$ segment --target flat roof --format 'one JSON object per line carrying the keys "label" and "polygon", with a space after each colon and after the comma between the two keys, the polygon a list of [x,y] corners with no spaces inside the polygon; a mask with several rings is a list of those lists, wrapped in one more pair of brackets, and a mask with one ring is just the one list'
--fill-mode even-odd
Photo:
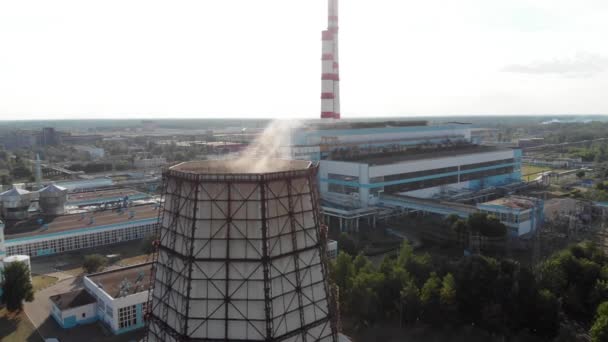
{"label": "flat roof", "polygon": [[[5,234],[7,241],[17,238],[34,236],[80,229],[91,229],[95,227],[126,222],[136,220],[155,218],[158,216],[158,209],[155,208],[157,204],[146,204],[148,205],[133,206],[119,213],[117,209],[111,209],[85,213],[83,219],[81,214],[72,214],[53,217],[38,215],[25,220],[13,222],[10,221],[6,223]],[[129,211],[135,211],[135,216],[129,219]],[[91,216],[95,218],[95,223],[89,224]],[[37,223],[39,218],[44,220],[42,224]],[[43,224],[48,224],[46,230]]]}
{"label": "flat roof", "polygon": [[364,121],[344,120],[329,122],[316,120],[316,121],[307,123],[304,128],[320,130],[341,129],[363,129],[372,128],[395,127],[405,127],[424,126],[428,126],[428,121],[424,120],[376,120]]}
{"label": "flat roof", "polygon": [[381,165],[397,163],[407,161],[427,159],[434,159],[444,157],[450,157],[460,155],[491,152],[506,151],[511,151],[513,149],[493,146],[471,145],[430,149],[414,149],[406,151],[378,154],[374,154],[331,159],[338,161],[344,161],[366,163],[372,165]]}
{"label": "flat roof", "polygon": [[503,197],[498,199],[487,202],[481,203],[481,205],[490,205],[501,206],[513,209],[523,210],[527,210],[535,207],[535,203],[533,199],[521,197]]}
{"label": "flat roof", "polygon": [[49,298],[60,310],[64,310],[78,307],[94,303],[96,302],[96,299],[85,290],[84,289],[80,289],[61,294],[50,296]]}
{"label": "flat roof", "polygon": [[135,265],[114,270],[93,274],[86,277],[112,297],[115,298],[120,297],[121,287],[128,289],[127,294],[128,295],[146,291],[150,288],[150,276],[153,262],[146,263]]}
{"label": "flat roof", "polygon": [[89,202],[93,203],[102,202],[118,198],[123,198],[126,196],[132,197],[137,195],[139,197],[142,195],[149,196],[149,195],[130,188],[120,188],[116,189],[111,189],[92,191],[88,191],[68,194],[68,203],[81,202]]}

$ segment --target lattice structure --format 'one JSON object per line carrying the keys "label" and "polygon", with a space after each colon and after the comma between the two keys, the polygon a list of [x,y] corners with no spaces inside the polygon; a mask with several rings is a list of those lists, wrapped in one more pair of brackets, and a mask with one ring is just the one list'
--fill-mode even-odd
{"label": "lattice structure", "polygon": [[337,333],[333,318],[334,312],[326,279],[324,240],[320,231],[319,212],[315,182],[317,166],[309,162],[276,160],[262,173],[250,173],[243,165],[251,165],[226,161],[187,162],[165,170],[164,212],[161,218],[159,245],[148,322],[147,341],[337,341]]}

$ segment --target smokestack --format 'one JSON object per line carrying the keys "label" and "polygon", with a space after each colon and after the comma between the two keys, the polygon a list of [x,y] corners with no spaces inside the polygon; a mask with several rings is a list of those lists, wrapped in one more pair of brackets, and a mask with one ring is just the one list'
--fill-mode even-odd
{"label": "smokestack", "polygon": [[340,119],[340,103],[339,80],[338,31],[338,0],[328,0],[328,26],[327,30],[322,31],[322,82],[321,105],[321,119]]}
{"label": "smokestack", "polygon": [[41,189],[42,175],[41,165],[41,161],[38,153],[36,156],[35,172],[35,176],[36,184],[38,190]]}

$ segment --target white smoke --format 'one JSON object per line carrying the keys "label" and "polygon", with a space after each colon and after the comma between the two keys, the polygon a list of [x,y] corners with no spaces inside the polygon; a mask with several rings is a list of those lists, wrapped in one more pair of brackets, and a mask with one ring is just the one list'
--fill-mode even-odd
{"label": "white smoke", "polygon": [[273,164],[277,163],[277,159],[289,159],[291,155],[292,133],[302,125],[298,120],[275,120],[268,125],[260,136],[258,137],[242,152],[240,157],[233,162],[233,169],[237,172],[241,172],[245,170],[252,173],[263,172],[268,172],[278,166]]}

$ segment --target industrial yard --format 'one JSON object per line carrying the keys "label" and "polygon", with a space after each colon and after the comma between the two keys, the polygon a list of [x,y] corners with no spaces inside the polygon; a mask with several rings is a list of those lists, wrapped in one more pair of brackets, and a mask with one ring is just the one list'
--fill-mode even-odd
{"label": "industrial yard", "polygon": [[0,340],[10,342],[173,342],[214,341],[321,342],[422,341],[607,342],[608,330],[608,116],[558,113],[605,113],[606,58],[600,48],[608,30],[600,5],[482,3],[387,2],[380,4],[345,2],[342,14],[337,0],[292,3],[243,1],[171,4],[61,4],[33,6],[8,3],[0,14],[0,36],[9,54],[0,54],[0,97]]}

